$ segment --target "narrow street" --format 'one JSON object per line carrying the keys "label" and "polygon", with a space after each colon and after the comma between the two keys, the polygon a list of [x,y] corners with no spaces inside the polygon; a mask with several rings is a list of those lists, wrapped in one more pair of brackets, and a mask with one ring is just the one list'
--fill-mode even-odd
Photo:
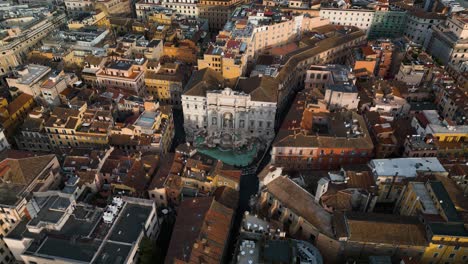
{"label": "narrow street", "polygon": [[259,180],[258,182],[257,174],[267,165],[270,160],[270,148],[267,153],[259,163],[257,170],[251,173],[246,174],[242,176],[240,184],[239,197],[239,205],[235,215],[233,226],[231,230],[230,240],[228,246],[227,258],[226,263],[231,263],[233,260],[237,241],[240,227],[245,210],[246,211],[250,209],[249,203],[251,196],[258,192]]}

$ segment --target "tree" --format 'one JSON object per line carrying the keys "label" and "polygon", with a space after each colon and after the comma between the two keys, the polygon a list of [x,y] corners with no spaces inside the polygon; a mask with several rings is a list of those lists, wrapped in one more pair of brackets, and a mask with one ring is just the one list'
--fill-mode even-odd
{"label": "tree", "polygon": [[147,237],[144,237],[140,243],[139,248],[139,263],[142,264],[152,264],[156,258],[157,256],[154,243],[152,240]]}

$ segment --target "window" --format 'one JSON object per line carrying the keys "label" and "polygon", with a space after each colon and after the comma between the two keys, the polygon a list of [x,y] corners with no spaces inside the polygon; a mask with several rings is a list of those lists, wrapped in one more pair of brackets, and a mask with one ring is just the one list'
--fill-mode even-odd
{"label": "window", "polygon": [[440,253],[434,253],[433,258],[437,258],[439,254]]}
{"label": "window", "polygon": [[449,258],[454,258],[455,256],[455,254],[453,253],[449,255]]}

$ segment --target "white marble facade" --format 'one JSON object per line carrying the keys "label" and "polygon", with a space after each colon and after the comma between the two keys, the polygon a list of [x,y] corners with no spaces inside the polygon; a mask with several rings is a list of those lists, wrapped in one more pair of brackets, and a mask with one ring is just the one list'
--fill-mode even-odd
{"label": "white marble facade", "polygon": [[192,141],[199,136],[204,137],[206,143],[210,145],[215,144],[227,145],[232,144],[233,148],[248,144],[253,139],[258,139],[265,142],[269,142],[274,138],[274,134],[276,107],[276,102],[270,102],[252,101],[251,95],[226,88],[222,90],[208,91],[205,96],[194,96],[184,95],[182,99],[183,103],[184,120],[184,124],[187,140]]}

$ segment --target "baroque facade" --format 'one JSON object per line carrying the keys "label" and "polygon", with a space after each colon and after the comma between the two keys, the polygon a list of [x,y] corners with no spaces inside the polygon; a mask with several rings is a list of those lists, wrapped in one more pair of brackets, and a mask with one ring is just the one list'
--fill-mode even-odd
{"label": "baroque facade", "polygon": [[[270,142],[274,137],[274,133],[276,109],[276,98],[261,90],[268,89],[267,85],[257,85],[254,78],[250,82],[249,87],[242,82],[237,86],[237,89],[225,88],[221,88],[222,77],[219,73],[208,68],[196,73],[196,75],[204,75],[199,79],[198,76],[193,77],[188,89],[182,97],[184,116],[184,127],[188,140],[194,141],[199,137],[205,137],[205,142],[209,145],[220,145],[228,147],[239,147],[247,144],[250,139],[257,138],[263,141]],[[213,77],[221,82],[220,83],[214,82],[209,83],[205,80],[213,79]],[[195,83],[192,81],[198,79],[203,81]]]}

